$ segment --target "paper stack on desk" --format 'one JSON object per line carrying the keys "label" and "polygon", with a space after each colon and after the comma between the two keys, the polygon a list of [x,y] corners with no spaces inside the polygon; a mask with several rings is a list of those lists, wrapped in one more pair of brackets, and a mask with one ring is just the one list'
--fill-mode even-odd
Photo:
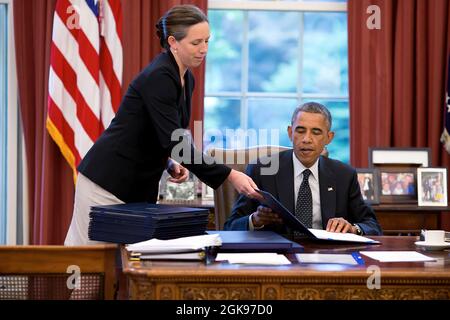
{"label": "paper stack on desk", "polygon": [[361,254],[366,256],[372,259],[377,260],[381,262],[419,262],[432,261],[436,261],[436,259],[431,257],[427,256],[415,251],[360,251]]}
{"label": "paper stack on desk", "polygon": [[300,263],[329,264],[355,265],[361,264],[363,266],[364,262],[360,256],[356,252],[351,254],[332,254],[316,253],[296,254],[296,258]]}
{"label": "paper stack on desk", "polygon": [[169,259],[188,260],[201,260],[205,258],[208,250],[212,247],[218,247],[223,243],[218,233],[213,235],[206,235],[178,238],[177,239],[165,240],[154,239],[132,244],[126,246],[126,249],[131,252],[131,257],[136,257],[142,260],[149,259],[156,259],[165,260]]}
{"label": "paper stack on desk", "polygon": [[215,261],[227,261],[231,264],[243,264],[266,265],[288,265],[292,263],[283,255],[275,253],[219,253]]}

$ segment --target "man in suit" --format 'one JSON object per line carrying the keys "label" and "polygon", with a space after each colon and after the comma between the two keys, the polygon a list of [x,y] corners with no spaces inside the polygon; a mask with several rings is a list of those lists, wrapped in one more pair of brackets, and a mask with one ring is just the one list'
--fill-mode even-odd
{"label": "man in suit", "polygon": [[[349,232],[361,235],[382,235],[381,228],[372,209],[363,201],[355,169],[339,161],[327,158],[321,155],[324,147],[332,141],[335,133],[331,131],[332,119],[329,110],[324,106],[318,103],[310,102],[297,107],[292,116],[291,124],[288,128],[288,134],[293,144],[293,149],[281,152],[279,156],[279,170],[273,175],[263,175],[261,169],[267,161],[261,161],[256,164],[252,164],[247,167],[247,173],[255,182],[260,189],[270,192],[289,210],[297,216],[307,227],[317,229],[325,229],[331,232]],[[282,234],[288,234],[293,233],[283,223],[279,215],[268,208],[263,206],[256,200],[240,195],[232,210],[232,214],[225,223],[224,230],[272,230]]]}

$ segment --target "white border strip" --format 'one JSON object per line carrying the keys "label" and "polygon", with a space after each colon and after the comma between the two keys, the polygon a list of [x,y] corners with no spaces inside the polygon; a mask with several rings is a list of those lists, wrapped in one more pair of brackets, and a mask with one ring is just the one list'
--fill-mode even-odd
{"label": "white border strip", "polygon": [[7,215],[6,244],[13,245],[17,244],[17,193],[18,161],[17,156],[18,152],[17,147],[18,143],[17,139],[18,135],[18,114],[17,83],[16,66],[14,37],[13,18],[13,8],[12,1],[6,1],[8,8],[8,31],[7,74],[8,98],[7,104],[8,112],[7,127],[8,125],[7,144]]}
{"label": "white border strip", "polygon": [[403,163],[408,164],[419,164],[427,168],[429,164],[428,153],[427,151],[420,150],[414,151],[416,150],[372,150],[372,164],[399,164]]}
{"label": "white border strip", "polygon": [[234,1],[212,0],[208,0],[208,9],[237,10],[256,10],[279,11],[304,11],[321,12],[325,11],[330,12],[347,12],[347,3],[325,2],[312,2],[290,1]]}

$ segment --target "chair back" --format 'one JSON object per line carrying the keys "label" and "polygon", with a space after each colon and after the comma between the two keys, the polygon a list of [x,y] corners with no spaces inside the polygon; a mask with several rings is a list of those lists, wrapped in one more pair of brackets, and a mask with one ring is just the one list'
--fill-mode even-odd
{"label": "chair back", "polygon": [[[259,146],[242,149],[222,149],[210,148],[207,153],[211,156],[215,158],[217,163],[222,163],[233,169],[244,173],[247,165],[251,163],[256,163],[257,159],[272,155],[288,149],[288,147],[278,146],[272,146]],[[214,191],[215,213],[215,224],[217,230],[223,230],[224,224],[231,213],[232,207],[238,196],[237,192],[234,188],[231,183],[226,180],[219,188]]]}
{"label": "chair back", "polygon": [[115,272],[117,245],[111,244],[83,246],[0,246],[0,300],[8,299],[45,300],[88,299],[93,300],[114,299],[116,288],[116,279]]}

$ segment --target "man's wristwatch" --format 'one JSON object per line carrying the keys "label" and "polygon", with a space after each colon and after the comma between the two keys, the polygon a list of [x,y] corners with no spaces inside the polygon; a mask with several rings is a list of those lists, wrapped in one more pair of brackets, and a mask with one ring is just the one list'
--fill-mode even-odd
{"label": "man's wristwatch", "polygon": [[358,235],[362,235],[363,233],[362,229],[360,228],[358,224],[353,224],[353,226],[354,226],[356,230],[356,234]]}

